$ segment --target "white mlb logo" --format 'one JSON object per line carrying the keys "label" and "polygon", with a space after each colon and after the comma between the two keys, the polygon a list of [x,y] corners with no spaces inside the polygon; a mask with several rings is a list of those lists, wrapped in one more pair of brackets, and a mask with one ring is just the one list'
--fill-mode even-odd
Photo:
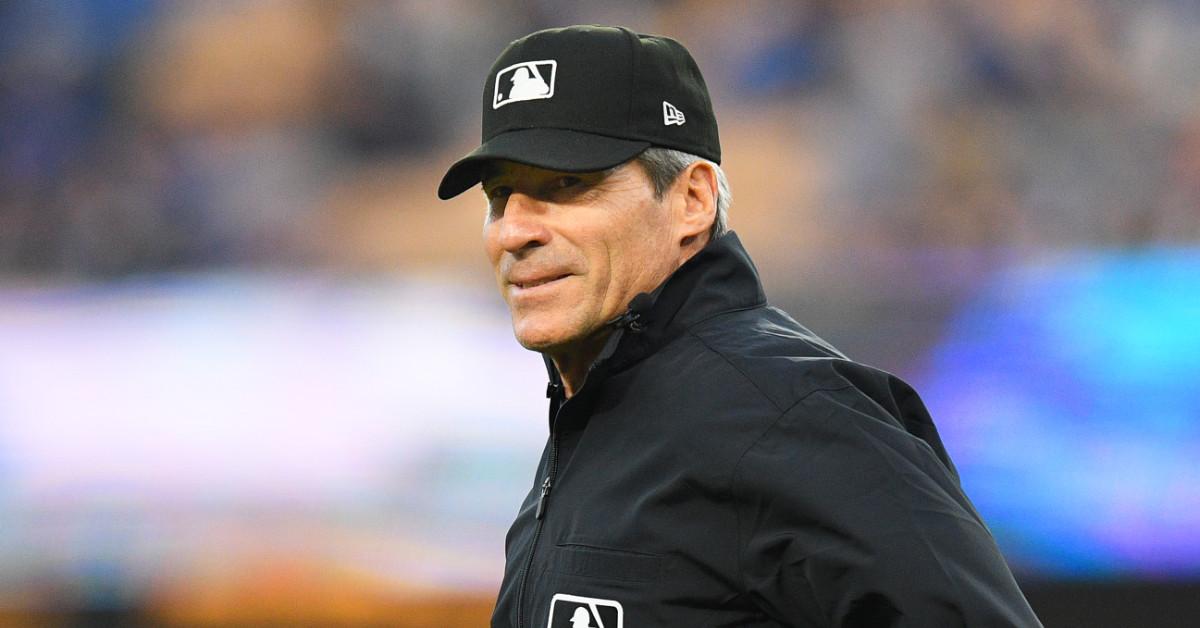
{"label": "white mlb logo", "polygon": [[553,59],[518,63],[507,67],[497,73],[494,86],[493,109],[515,102],[553,98],[556,78],[557,62]]}
{"label": "white mlb logo", "polygon": [[562,594],[553,595],[547,628],[623,628],[623,608],[618,601]]}

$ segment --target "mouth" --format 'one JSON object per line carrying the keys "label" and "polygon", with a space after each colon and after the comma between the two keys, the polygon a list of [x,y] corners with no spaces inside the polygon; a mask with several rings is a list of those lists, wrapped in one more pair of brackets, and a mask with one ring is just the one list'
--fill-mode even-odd
{"label": "mouth", "polygon": [[566,274],[554,275],[522,281],[510,281],[509,284],[518,290],[529,290],[540,287],[551,285],[570,276],[570,273]]}

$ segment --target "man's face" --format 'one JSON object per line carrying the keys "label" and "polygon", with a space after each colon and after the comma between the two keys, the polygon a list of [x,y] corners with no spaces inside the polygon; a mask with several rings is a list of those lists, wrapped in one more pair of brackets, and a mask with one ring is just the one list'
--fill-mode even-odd
{"label": "man's face", "polygon": [[484,177],[483,186],[489,200],[489,211],[484,230],[485,246],[503,296],[511,311],[514,332],[519,342],[528,349],[546,352],[568,352],[603,328],[606,322],[623,313],[634,295],[654,289],[679,265],[680,249],[669,207],[655,199],[652,186],[642,167],[631,161],[608,173],[571,174],[500,161]]}

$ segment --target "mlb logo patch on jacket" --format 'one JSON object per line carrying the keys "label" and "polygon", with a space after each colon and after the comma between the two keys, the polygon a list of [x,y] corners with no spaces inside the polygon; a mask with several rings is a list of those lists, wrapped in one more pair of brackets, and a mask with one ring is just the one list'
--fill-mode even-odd
{"label": "mlb logo patch on jacket", "polygon": [[559,593],[552,598],[547,628],[623,628],[623,609],[620,603],[614,600],[610,600],[578,596]]}

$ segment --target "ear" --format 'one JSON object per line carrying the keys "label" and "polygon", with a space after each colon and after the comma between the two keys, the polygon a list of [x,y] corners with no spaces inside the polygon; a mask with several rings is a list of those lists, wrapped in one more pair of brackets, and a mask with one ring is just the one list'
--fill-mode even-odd
{"label": "ear", "polygon": [[676,219],[677,235],[685,260],[707,244],[711,228],[716,216],[718,186],[716,169],[708,162],[699,160],[689,165],[676,179],[671,189],[672,207]]}

